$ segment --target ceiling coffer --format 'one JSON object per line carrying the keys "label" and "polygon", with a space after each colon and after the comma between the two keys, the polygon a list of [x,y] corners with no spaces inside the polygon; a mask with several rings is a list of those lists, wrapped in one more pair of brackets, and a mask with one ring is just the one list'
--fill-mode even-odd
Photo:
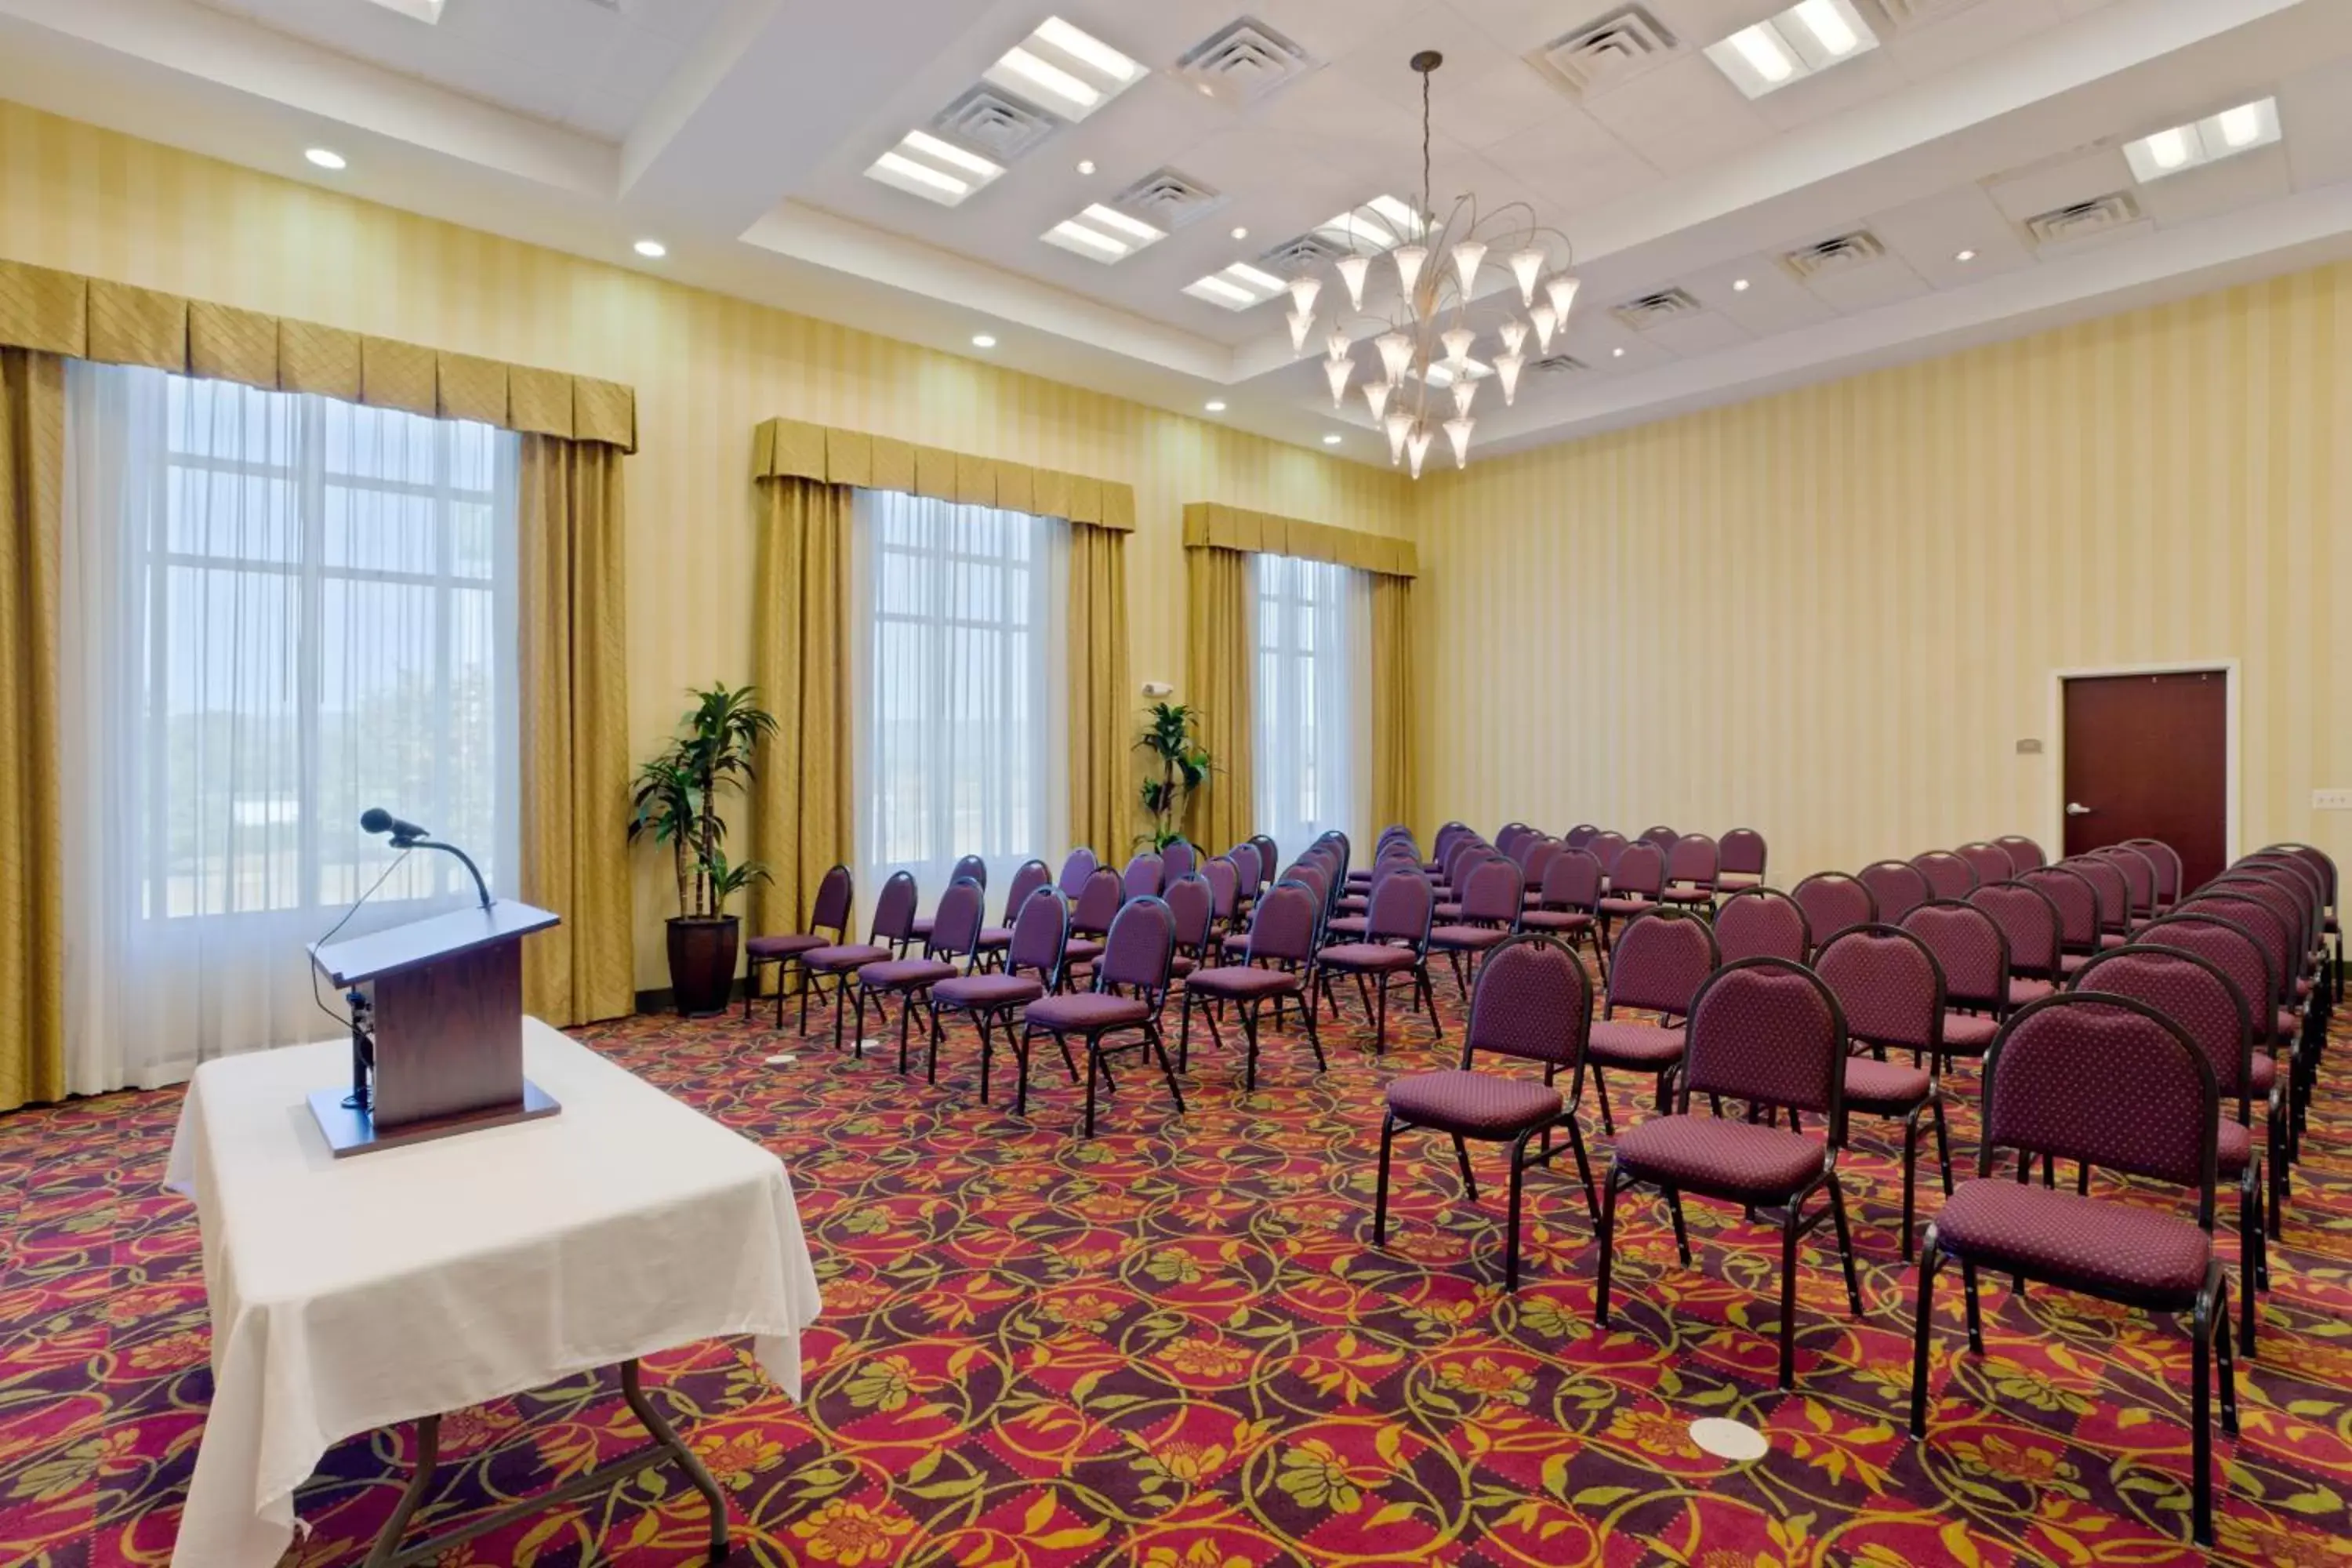
{"label": "ceiling coffer", "polygon": [[1875,235],[1865,229],[1833,237],[1787,253],[1781,258],[1781,265],[1801,282],[1855,270],[1875,263],[1885,256],[1885,246]]}
{"label": "ceiling coffer", "polygon": [[2048,246],[2079,239],[2135,223],[2143,216],[2135,198],[2127,192],[2116,192],[2072,204],[2026,218],[2023,226],[2038,246]]}
{"label": "ceiling coffer", "polygon": [[1679,40],[1640,5],[1626,5],[1554,40],[1531,55],[1532,61],[1561,79],[1579,98],[1591,96],[1636,76],[1668,58],[1676,50]]}
{"label": "ceiling coffer", "polygon": [[1261,21],[1244,16],[1180,57],[1174,73],[1202,92],[1237,105],[1254,102],[1310,71],[1316,64],[1303,48]]}

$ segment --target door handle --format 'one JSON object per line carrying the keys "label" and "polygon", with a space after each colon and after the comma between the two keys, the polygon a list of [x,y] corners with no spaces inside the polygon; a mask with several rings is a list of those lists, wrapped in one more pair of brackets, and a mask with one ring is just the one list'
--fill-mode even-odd
{"label": "door handle", "polygon": [[2070,802],[2065,805],[2065,814],[2069,816],[2081,816],[2094,814],[2092,808],[2078,803]]}

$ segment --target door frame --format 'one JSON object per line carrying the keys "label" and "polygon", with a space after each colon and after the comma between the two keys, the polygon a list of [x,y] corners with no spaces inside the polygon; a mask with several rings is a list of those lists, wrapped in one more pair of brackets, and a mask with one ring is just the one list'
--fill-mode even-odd
{"label": "door frame", "polygon": [[2049,744],[2047,748],[2045,828],[2051,834],[2052,859],[2063,858],[2065,837],[2063,773],[2065,741],[2063,700],[2065,683],[2070,679],[2214,672],[2222,672],[2225,681],[2225,786],[2224,864],[2234,862],[2242,853],[2242,662],[2234,658],[2053,668],[2048,684]]}

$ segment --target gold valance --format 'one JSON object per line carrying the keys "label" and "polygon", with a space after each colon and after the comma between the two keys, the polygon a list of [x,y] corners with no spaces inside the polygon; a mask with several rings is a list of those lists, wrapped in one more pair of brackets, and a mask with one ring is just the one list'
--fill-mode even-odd
{"label": "gold valance", "polygon": [[1412,540],[1366,532],[1219,504],[1196,502],[1183,506],[1183,543],[1189,548],[1209,547],[1289,555],[1403,578],[1417,576],[1417,552]]}
{"label": "gold valance", "polygon": [[634,391],[625,385],[498,362],[0,259],[0,346],[19,347],[103,363],[135,364],[276,390],[309,392],[434,416],[471,419],[515,430],[637,449]]}
{"label": "gold valance", "polygon": [[896,490],[971,504],[1001,507],[1124,531],[1135,530],[1135,492],[1126,484],[787,419],[772,417],[755,428],[753,478],[797,478],[870,489]]}

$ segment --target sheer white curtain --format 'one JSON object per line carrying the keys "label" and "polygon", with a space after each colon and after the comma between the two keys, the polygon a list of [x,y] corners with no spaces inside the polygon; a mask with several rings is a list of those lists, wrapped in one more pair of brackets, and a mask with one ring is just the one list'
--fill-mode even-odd
{"label": "sheer white curtain", "polygon": [[398,853],[356,826],[362,811],[378,804],[472,851],[497,892],[512,893],[517,880],[515,437],[488,427],[126,367],[70,366],[62,685],[67,855],[68,1057],[71,1088],[80,1092],[175,1081],[215,1055],[335,1036],[339,1024],[317,1010],[305,947],[373,889],[346,934],[398,923],[471,899],[462,867],[445,855]]}
{"label": "sheer white curtain", "polygon": [[987,859],[991,893],[999,900],[1013,867],[1034,856],[1051,858],[1065,837],[1067,815],[1066,658],[1068,528],[1062,521],[888,491],[859,490],[853,517],[855,791],[860,902],[866,907],[887,876],[902,868],[914,873],[926,908],[943,891],[956,859],[975,852]]}
{"label": "sheer white curtain", "polygon": [[1320,834],[1337,827],[1360,846],[1370,811],[1370,582],[1369,574],[1338,565],[1262,552],[1255,556],[1256,659],[1254,691],[1256,813],[1261,830],[1272,836],[1286,861]]}

